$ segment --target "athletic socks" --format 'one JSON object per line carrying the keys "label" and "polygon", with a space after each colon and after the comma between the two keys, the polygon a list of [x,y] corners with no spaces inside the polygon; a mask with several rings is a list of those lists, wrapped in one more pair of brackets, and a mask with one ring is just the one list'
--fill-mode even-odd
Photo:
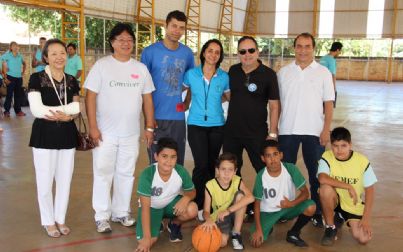
{"label": "athletic socks", "polygon": [[294,233],[299,233],[302,228],[310,221],[311,217],[312,216],[307,216],[303,214],[300,214],[297,219],[295,223],[291,229],[289,230]]}

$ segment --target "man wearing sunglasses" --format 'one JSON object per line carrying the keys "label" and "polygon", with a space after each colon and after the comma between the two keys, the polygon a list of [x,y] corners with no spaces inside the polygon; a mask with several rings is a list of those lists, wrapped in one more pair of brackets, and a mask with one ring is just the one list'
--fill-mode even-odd
{"label": "man wearing sunglasses", "polygon": [[[229,72],[231,98],[229,103],[228,114],[225,131],[223,149],[226,152],[231,152],[237,156],[238,164],[237,175],[241,175],[241,170],[243,162],[242,153],[245,148],[253,167],[257,172],[265,166],[260,157],[260,149],[263,142],[268,138],[277,139],[279,110],[279,92],[276,73],[260,61],[257,43],[253,37],[245,36],[238,40],[238,56],[241,62],[230,67]],[[270,129],[267,124],[268,118],[267,105],[269,104],[270,114]]]}
{"label": "man wearing sunglasses", "polygon": [[316,213],[312,219],[314,226],[323,227],[320,204],[318,194],[319,183],[316,176],[318,167],[318,161],[321,157],[326,145],[330,140],[330,130],[333,111],[333,103],[335,96],[331,74],[327,68],[314,61],[315,41],[313,36],[308,33],[300,33],[294,41],[295,61],[281,68],[278,74],[278,78],[280,91],[281,111],[279,126],[279,140],[280,148],[283,153],[283,162],[296,163],[300,144],[302,144],[302,152],[305,165],[308,171],[311,195],[311,199],[315,201],[316,205]]}

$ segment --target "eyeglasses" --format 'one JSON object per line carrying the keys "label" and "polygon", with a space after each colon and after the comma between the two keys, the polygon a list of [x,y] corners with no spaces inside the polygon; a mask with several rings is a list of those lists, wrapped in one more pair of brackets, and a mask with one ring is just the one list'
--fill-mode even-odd
{"label": "eyeglasses", "polygon": [[122,39],[115,39],[115,41],[121,44],[127,43],[131,44],[135,41],[132,39],[126,39],[128,40]]}
{"label": "eyeglasses", "polygon": [[245,55],[247,51],[249,54],[252,54],[256,52],[256,48],[250,48],[248,49],[243,49],[239,50],[239,54],[244,55]]}

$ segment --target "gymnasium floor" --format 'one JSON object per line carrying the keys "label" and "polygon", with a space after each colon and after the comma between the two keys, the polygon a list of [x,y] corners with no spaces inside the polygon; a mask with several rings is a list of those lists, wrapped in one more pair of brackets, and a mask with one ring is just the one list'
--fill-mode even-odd
{"label": "gymnasium floor", "polygon": [[[0,252],[25,251],[134,251],[136,245],[134,228],[126,228],[114,223],[112,224],[113,232],[109,234],[98,234],[95,229],[91,204],[92,190],[92,169],[91,152],[77,152],[75,170],[71,190],[69,209],[66,222],[72,229],[72,234],[56,239],[47,237],[40,224],[32,159],[32,153],[28,144],[33,118],[25,106],[26,117],[16,119],[13,113],[10,119],[0,119],[0,124],[4,131],[0,136]],[[369,157],[379,181],[376,186],[376,195],[372,221],[374,238],[367,246],[358,245],[351,237],[348,229],[344,226],[334,247],[326,248],[319,245],[323,231],[315,228],[310,223],[302,230],[302,236],[310,246],[306,251],[403,251],[403,166],[403,83],[389,85],[384,83],[368,82],[346,82],[338,81],[338,105],[334,114],[333,126],[345,126],[352,131],[354,149],[364,153]],[[286,242],[284,237],[292,223],[277,224],[272,235],[261,249],[252,249],[248,242],[250,223],[245,224],[243,228],[243,236],[246,246],[245,251],[298,251],[302,250]],[[152,251],[193,251],[191,243],[191,231],[198,222],[194,221],[183,226],[184,239],[182,243],[170,244],[167,232],[163,233]],[[244,181],[252,188],[255,174],[247,160],[243,169]],[[137,176],[148,161],[144,144],[142,144],[136,171]],[[193,165],[190,150],[188,147],[185,165],[190,171]],[[132,201],[134,216],[137,214],[136,197],[134,192]],[[299,158],[298,163],[305,176],[307,176],[303,163]],[[233,251],[230,246],[220,251]],[[135,182],[135,193],[137,187]]]}

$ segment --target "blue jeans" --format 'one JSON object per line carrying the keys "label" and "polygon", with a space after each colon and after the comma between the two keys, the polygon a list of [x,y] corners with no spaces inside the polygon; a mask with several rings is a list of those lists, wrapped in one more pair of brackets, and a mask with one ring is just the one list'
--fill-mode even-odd
{"label": "blue jeans", "polygon": [[302,149],[303,159],[309,175],[310,190],[311,194],[311,198],[316,204],[316,213],[321,213],[321,209],[318,192],[319,186],[319,182],[316,176],[318,168],[318,161],[322,155],[325,150],[324,146],[320,145],[320,141],[319,137],[310,135],[280,135],[279,138],[280,149],[283,153],[283,160],[281,161],[295,164],[297,160],[297,156],[300,144],[302,144]]}

